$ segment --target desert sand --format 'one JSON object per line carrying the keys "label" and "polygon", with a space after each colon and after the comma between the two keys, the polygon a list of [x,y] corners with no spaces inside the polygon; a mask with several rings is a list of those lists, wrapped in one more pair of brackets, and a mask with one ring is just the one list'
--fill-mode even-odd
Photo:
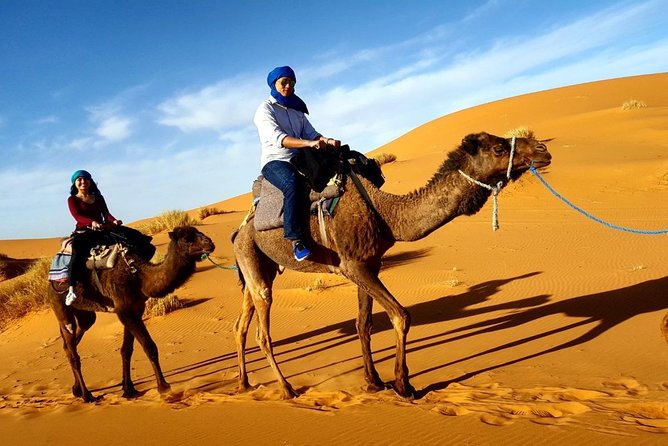
{"label": "desert sand", "polygon": [[[437,444],[508,445],[666,444],[668,440],[668,344],[658,328],[668,308],[668,234],[652,235],[617,230],[585,217],[562,203],[529,172],[499,195],[499,231],[491,230],[492,200],[473,217],[460,217],[418,242],[396,244],[388,253],[380,277],[413,317],[408,340],[408,363],[418,398],[406,401],[391,391],[365,393],[359,342],[355,334],[356,288],[340,276],[286,272],[276,280],[271,330],[279,365],[301,396],[292,400],[279,400],[275,377],[251,335],[248,359],[252,391],[238,395],[235,345],[232,330],[242,297],[236,273],[203,261],[190,281],[174,293],[188,306],[165,316],[149,318],[146,323],[159,348],[161,363],[173,390],[167,395],[159,395],[149,361],[137,345],[133,359],[133,376],[142,397],[124,400],[120,386],[122,326],[114,314],[101,314],[80,345],[84,375],[91,391],[102,399],[89,405],[71,396],[72,376],[53,315],[48,310],[29,316],[0,334],[0,429],[5,445],[63,444],[74,445],[160,444],[375,445]],[[394,153],[398,160],[384,166],[384,190],[403,195],[425,184],[446,156],[466,134],[482,131],[500,135],[525,125],[542,138],[555,138],[547,144],[554,161],[541,175],[560,194],[605,222],[640,230],[668,229],[668,73],[583,84],[520,96],[468,109],[431,121],[369,154]],[[216,241],[213,259],[223,266],[234,263],[229,235],[244,218],[251,198],[247,194],[210,205],[232,212],[208,217],[198,228]],[[394,338],[387,316],[376,306],[372,347],[381,378],[389,381],[393,378]],[[0,253],[18,259],[53,256],[60,243],[55,239],[0,241]],[[645,101],[647,108],[621,110],[628,99]],[[154,238],[160,252],[166,248],[167,234]]]}

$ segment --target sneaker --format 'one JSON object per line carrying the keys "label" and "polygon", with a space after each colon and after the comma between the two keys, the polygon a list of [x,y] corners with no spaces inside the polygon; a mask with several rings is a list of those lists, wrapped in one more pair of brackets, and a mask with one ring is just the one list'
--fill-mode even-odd
{"label": "sneaker", "polygon": [[69,306],[77,299],[77,296],[74,291],[73,287],[70,287],[70,288],[67,295],[65,299],[65,303],[68,307]]}
{"label": "sneaker", "polygon": [[298,261],[302,261],[308,258],[311,253],[309,249],[304,245],[302,241],[298,240],[293,241],[293,246],[294,258]]}

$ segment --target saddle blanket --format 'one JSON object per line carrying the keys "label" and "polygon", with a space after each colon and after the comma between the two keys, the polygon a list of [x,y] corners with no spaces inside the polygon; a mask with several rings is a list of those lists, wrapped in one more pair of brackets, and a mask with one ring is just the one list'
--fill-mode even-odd
{"label": "saddle blanket", "polygon": [[[92,249],[86,263],[87,269],[92,270],[107,269],[111,268],[115,265],[119,255],[125,248],[120,244],[115,244],[111,246],[98,246]],[[71,260],[71,239],[64,239],[61,249],[54,257],[51,264],[48,275],[48,280],[55,282],[65,282],[69,281],[69,267]]]}
{"label": "saddle blanket", "polygon": [[[259,189],[255,183],[261,184],[261,189],[257,194],[259,195],[254,216],[254,226],[256,230],[261,231],[283,227],[283,195],[281,191],[261,176],[254,183],[253,191],[255,192]],[[330,214],[334,211],[331,205],[331,200],[341,195],[341,189],[336,185],[329,185],[319,193],[312,191],[310,195],[311,207],[318,206],[324,206],[325,210]],[[319,201],[324,198],[323,202]]]}

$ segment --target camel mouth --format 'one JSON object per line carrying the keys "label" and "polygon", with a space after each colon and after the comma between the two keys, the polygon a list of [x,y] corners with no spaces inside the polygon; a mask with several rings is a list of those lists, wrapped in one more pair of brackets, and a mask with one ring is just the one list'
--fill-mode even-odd
{"label": "camel mouth", "polygon": [[545,167],[551,164],[551,156],[548,156],[548,157],[540,159],[536,159],[524,158],[524,163],[527,168],[529,168],[533,165],[536,168],[540,168]]}
{"label": "camel mouth", "polygon": [[551,160],[547,159],[549,160],[529,160],[527,164],[530,167],[532,163],[535,168],[542,168],[550,165],[551,164]]}
{"label": "camel mouth", "polygon": [[200,248],[192,251],[191,254],[193,257],[197,257],[198,261],[202,260],[202,256],[207,256],[212,253],[215,249],[215,244],[214,246],[212,242],[209,246]]}

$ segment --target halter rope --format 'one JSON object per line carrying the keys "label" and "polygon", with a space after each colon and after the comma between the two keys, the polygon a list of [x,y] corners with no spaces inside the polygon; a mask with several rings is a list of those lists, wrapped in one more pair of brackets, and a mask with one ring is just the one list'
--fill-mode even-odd
{"label": "halter rope", "polygon": [[[498,195],[503,186],[503,181],[500,181],[494,186],[483,183],[469,176],[461,170],[457,171],[466,179],[472,183],[489,190],[492,191],[493,201],[492,227],[494,231],[499,230],[498,215]],[[506,176],[507,179],[510,179],[515,149],[516,136],[513,136],[511,142],[511,148]]]}
{"label": "halter rope", "polygon": [[210,256],[205,253],[201,255],[201,260],[209,260],[212,264],[218,268],[225,270],[238,270],[238,266],[235,264],[229,267],[221,265],[212,260]]}
{"label": "halter rope", "polygon": [[650,235],[664,234],[668,233],[668,228],[656,230],[640,230],[621,226],[607,222],[589,213],[576,205],[561,195],[547,183],[547,182],[537,171],[532,162],[530,168],[530,170],[553,195],[566,204],[586,217],[601,224],[610,228],[632,233]]}

